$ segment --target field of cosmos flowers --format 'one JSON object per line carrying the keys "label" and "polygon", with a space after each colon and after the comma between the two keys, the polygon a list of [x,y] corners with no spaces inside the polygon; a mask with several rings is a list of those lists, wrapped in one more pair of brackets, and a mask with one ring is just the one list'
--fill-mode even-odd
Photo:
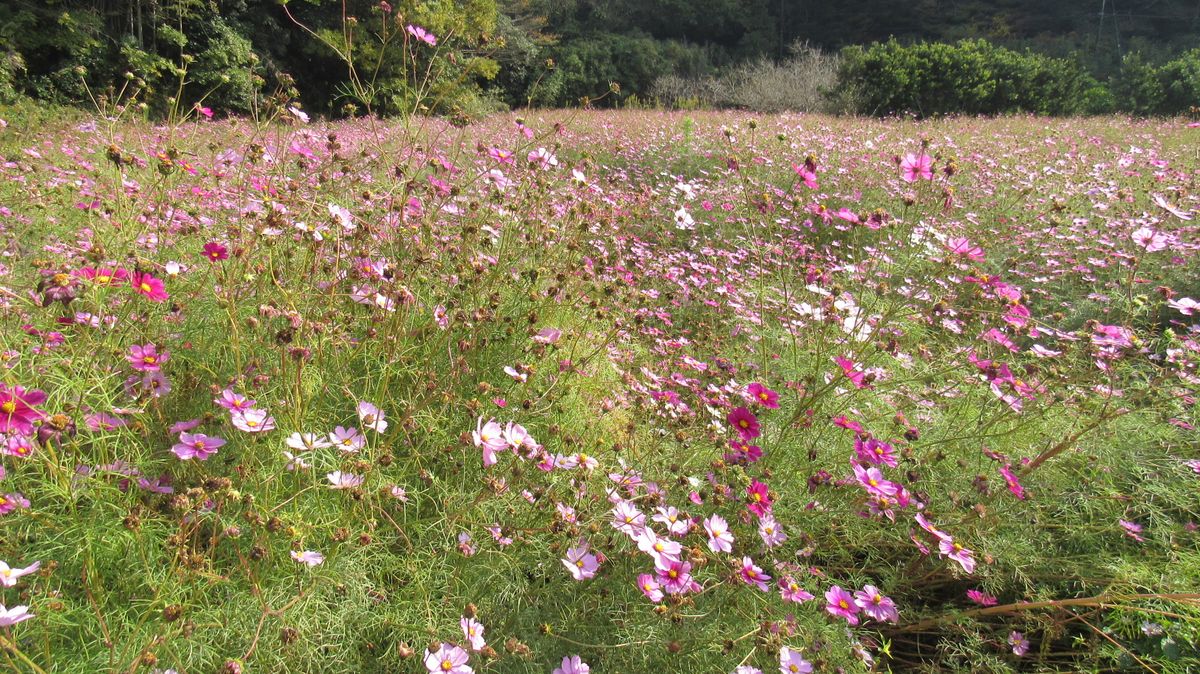
{"label": "field of cosmos flowers", "polygon": [[0,670],[18,672],[541,672],[1125,671],[1184,672],[1200,666],[1200,158],[1200,129],[1187,121],[956,119],[926,122],[714,113],[563,111],[493,116],[464,126],[432,118],[321,122],[294,108],[267,120],[193,118],[170,126],[22,106],[0,111]]}

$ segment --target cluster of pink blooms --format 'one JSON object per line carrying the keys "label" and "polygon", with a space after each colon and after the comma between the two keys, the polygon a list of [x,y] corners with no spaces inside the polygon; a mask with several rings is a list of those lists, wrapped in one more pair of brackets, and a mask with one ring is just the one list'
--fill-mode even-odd
{"label": "cluster of pink blooms", "polygon": [[214,399],[215,403],[229,411],[232,425],[243,432],[255,434],[267,432],[275,429],[275,419],[266,411],[256,407],[256,402],[230,389],[225,389],[218,398]]}
{"label": "cluster of pink blooms", "polygon": [[859,591],[852,593],[835,584],[825,594],[827,611],[830,615],[843,618],[851,625],[858,625],[860,612],[868,618],[878,622],[898,622],[899,613],[894,601],[885,596],[874,585],[866,585]]}

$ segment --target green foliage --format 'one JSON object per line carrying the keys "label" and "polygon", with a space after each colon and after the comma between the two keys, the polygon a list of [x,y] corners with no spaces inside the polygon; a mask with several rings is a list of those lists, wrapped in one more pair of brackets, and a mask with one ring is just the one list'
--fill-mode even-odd
{"label": "green foliage", "polygon": [[1101,86],[1077,61],[1049,57],[1031,52],[1018,52],[995,46],[983,40],[964,40],[953,44],[924,42],[906,45],[894,40],[865,47],[849,47],[843,51],[844,60],[839,75],[839,86],[859,90],[858,113],[875,115],[910,113],[925,116],[952,114],[1000,114],[1030,112],[1045,115],[1062,115],[1104,112],[1108,104]]}

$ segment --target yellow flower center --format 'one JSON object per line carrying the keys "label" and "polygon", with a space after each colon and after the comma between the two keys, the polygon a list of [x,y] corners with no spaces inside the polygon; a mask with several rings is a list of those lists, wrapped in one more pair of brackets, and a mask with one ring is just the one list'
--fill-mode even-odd
{"label": "yellow flower center", "polygon": [[142,282],[139,286],[140,290],[145,293],[150,293],[153,289],[151,285],[147,282]]}
{"label": "yellow flower center", "polygon": [[101,284],[107,284],[112,281],[112,277],[108,275],[102,274],[101,275],[97,275],[94,279],[96,283]]}
{"label": "yellow flower center", "polygon": [[838,605],[841,609],[846,610],[850,609],[849,608],[847,601],[843,599],[838,601]]}
{"label": "yellow flower center", "polygon": [[440,667],[444,671],[449,671],[453,669],[453,664],[451,660],[447,659],[442,662]]}
{"label": "yellow flower center", "polygon": [[14,401],[10,400],[0,404],[0,410],[7,414],[13,414],[16,410],[16,405]]}

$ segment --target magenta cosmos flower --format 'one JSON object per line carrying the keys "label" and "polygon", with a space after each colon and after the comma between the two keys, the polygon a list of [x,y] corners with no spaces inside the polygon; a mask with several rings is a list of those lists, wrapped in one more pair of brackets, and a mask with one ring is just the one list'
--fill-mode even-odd
{"label": "magenta cosmos flower", "polygon": [[865,614],[874,620],[881,622],[898,622],[898,611],[893,600],[881,594],[877,587],[871,585],[866,585],[854,595],[855,601]]}
{"label": "magenta cosmos flower", "polygon": [[131,284],[135,292],[143,295],[152,301],[157,302],[162,302],[168,299],[169,296],[165,289],[163,281],[147,273],[134,273],[131,280]]}
{"label": "magenta cosmos flower", "polygon": [[857,615],[861,608],[856,604],[854,596],[839,586],[834,585],[824,594],[827,600],[826,611],[836,617],[842,617],[851,625],[857,625],[859,621]]}
{"label": "magenta cosmos flower", "polygon": [[939,539],[939,550],[941,554],[954,560],[960,564],[966,573],[972,573],[975,567],[975,561],[973,557],[973,551],[956,542],[950,537]]}
{"label": "magenta cosmos flower", "polygon": [[777,392],[766,387],[760,383],[756,382],[750,384],[748,388],[748,393],[760,404],[767,408],[776,409],[779,407],[778,400],[779,397]]}
{"label": "magenta cosmos flower", "polygon": [[772,502],[767,485],[757,480],[752,480],[751,484],[747,488],[747,507],[752,513],[761,518],[771,512]]}
{"label": "magenta cosmos flower", "polygon": [[902,179],[906,182],[914,182],[919,179],[932,180],[933,175],[932,170],[933,158],[922,152],[919,156],[911,153],[906,154],[901,161],[900,166],[902,173]]}
{"label": "magenta cosmos flower", "polygon": [[203,434],[194,434],[185,432],[180,434],[178,443],[172,447],[172,451],[179,459],[184,460],[196,459],[202,461],[207,459],[226,443],[224,439]]}
{"label": "magenta cosmos flower", "polygon": [[804,659],[798,651],[784,645],[779,652],[780,668],[781,674],[810,674],[813,670],[812,664]]}
{"label": "magenta cosmos flower", "polygon": [[441,644],[436,651],[426,651],[423,662],[430,674],[473,674],[473,669],[466,664],[469,658],[468,652],[458,646],[450,644]]}
{"label": "magenta cosmos flower", "polygon": [[20,386],[7,387],[4,383],[0,383],[0,433],[18,433],[29,436],[33,434],[33,422],[44,418],[44,413],[33,408],[44,403],[47,397],[43,390],[27,390]]}
{"label": "magenta cosmos flower", "polygon": [[740,571],[740,576],[745,583],[752,585],[764,592],[768,591],[767,581],[771,581],[771,576],[767,575],[761,568],[754,564],[752,559],[748,556],[742,558],[742,565]]}
{"label": "magenta cosmos flower", "polygon": [[216,242],[208,242],[203,247],[203,255],[211,262],[216,262],[225,260],[229,257],[227,248]]}
{"label": "magenta cosmos flower", "polygon": [[130,277],[128,270],[117,268],[102,268],[84,267],[75,272],[76,276],[89,281],[95,285],[109,286],[128,281]]}
{"label": "magenta cosmos flower", "polygon": [[169,359],[169,353],[165,351],[159,353],[155,344],[148,343],[143,345],[133,345],[129,347],[127,358],[134,370],[146,372],[151,371],[157,371],[161,369],[161,365]]}
{"label": "magenta cosmos flower", "polygon": [[748,441],[760,436],[760,426],[757,418],[746,407],[738,407],[727,415],[727,420],[735,429],[739,433],[743,440]]}
{"label": "magenta cosmos flower", "polygon": [[552,672],[552,674],[589,674],[591,670],[589,665],[583,662],[578,654],[570,656],[565,656],[561,662],[561,665]]}

